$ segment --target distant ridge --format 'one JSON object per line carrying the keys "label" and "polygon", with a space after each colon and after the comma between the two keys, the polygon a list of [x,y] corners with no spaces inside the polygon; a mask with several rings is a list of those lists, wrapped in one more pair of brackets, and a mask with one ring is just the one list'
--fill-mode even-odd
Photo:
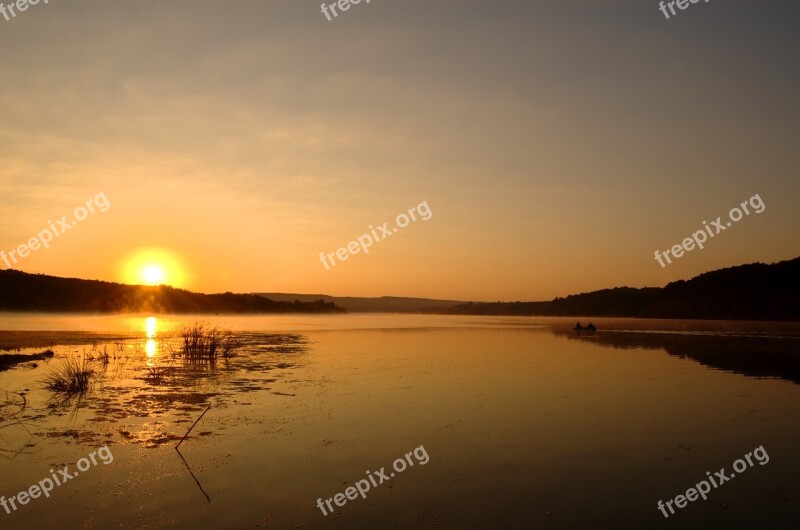
{"label": "distant ridge", "polygon": [[297,300],[304,302],[319,300],[333,303],[349,312],[383,313],[390,312],[411,312],[430,311],[449,308],[455,305],[464,303],[463,301],[405,297],[384,296],[380,297],[337,297],[319,294],[261,293],[255,293],[273,300],[287,302]]}
{"label": "distant ridge", "polygon": [[682,280],[670,283],[663,288],[651,287],[641,288],[619,287],[557,298],[548,302],[474,303],[460,304],[437,313],[479,315],[583,316],[629,317],[645,318],[800,321],[800,257],[772,264],[755,263],[721,269],[701,274],[687,281]]}
{"label": "distant ridge", "polygon": [[321,300],[295,303],[273,301],[258,295],[229,293],[217,294],[201,294],[166,286],[135,286],[101,281],[66,278],[37,274],[30,274],[15,270],[0,270],[0,311],[33,312],[100,313],[144,312],[184,314],[208,314],[213,313],[234,314],[257,313],[331,313],[344,311],[332,303]]}
{"label": "distant ridge", "polygon": [[537,302],[467,302],[420,298],[383,296],[374,298],[282,293],[240,294],[201,294],[165,286],[134,286],[108,282],[56,277],[13,270],[0,270],[0,311],[101,313],[138,312],[171,313],[285,313],[390,312],[481,315],[538,316],[592,316],[648,318],[800,321],[800,257],[772,264],[754,263],[706,272],[691,279],[672,282],[662,288],[654,287],[637,288],[619,287]]}

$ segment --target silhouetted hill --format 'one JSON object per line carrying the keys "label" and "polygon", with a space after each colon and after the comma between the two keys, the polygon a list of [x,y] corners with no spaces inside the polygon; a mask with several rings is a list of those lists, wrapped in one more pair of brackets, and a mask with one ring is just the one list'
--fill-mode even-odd
{"label": "silhouetted hill", "polygon": [[349,312],[385,313],[390,312],[413,312],[431,310],[445,309],[464,302],[453,300],[443,300],[420,298],[386,296],[378,297],[338,297],[314,294],[310,295],[285,293],[256,293],[262,296],[278,301],[292,301],[297,299],[302,301],[323,300],[334,303]]}
{"label": "silhouetted hill", "polygon": [[773,264],[754,263],[708,272],[686,281],[682,280],[670,283],[662,288],[640,288],[620,287],[558,298],[548,302],[477,303],[460,304],[441,312],[449,314],[490,315],[590,316],[690,319],[771,320],[800,321],[800,258]]}
{"label": "silhouetted hill", "polygon": [[277,302],[258,295],[225,293],[221,294],[201,294],[165,286],[134,286],[108,282],[56,277],[37,274],[29,274],[14,270],[0,270],[0,311],[107,313],[127,312],[180,313],[331,313],[345,311],[331,302],[321,300],[309,302]]}

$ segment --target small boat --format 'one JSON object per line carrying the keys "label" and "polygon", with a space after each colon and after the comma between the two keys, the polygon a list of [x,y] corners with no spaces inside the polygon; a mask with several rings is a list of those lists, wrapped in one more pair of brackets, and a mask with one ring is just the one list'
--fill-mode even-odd
{"label": "small boat", "polygon": [[580,332],[592,332],[596,331],[597,328],[590,322],[586,327],[581,326],[579,321],[573,329],[573,331]]}

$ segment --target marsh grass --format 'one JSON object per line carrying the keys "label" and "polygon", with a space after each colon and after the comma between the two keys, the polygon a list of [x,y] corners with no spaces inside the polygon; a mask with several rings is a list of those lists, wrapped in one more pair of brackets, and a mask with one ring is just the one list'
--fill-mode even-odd
{"label": "marsh grass", "polygon": [[110,350],[108,344],[102,344],[102,351],[99,344],[95,341],[92,344],[91,350],[87,353],[84,349],[84,356],[90,360],[97,361],[104,365],[108,364],[111,362],[127,356],[127,347],[125,342],[119,341],[114,342],[112,347]]}
{"label": "marsh grass", "polygon": [[27,400],[24,394],[8,392],[4,388],[0,394],[0,429],[4,428],[13,424],[17,418],[27,407]]}
{"label": "marsh grass", "polygon": [[102,352],[98,353],[98,355],[97,359],[101,364],[102,366],[107,367],[111,359],[111,355],[109,353],[106,345],[104,345],[103,350]]}
{"label": "marsh grass", "polygon": [[241,345],[230,330],[223,329],[216,327],[210,327],[203,323],[195,323],[184,327],[177,332],[181,342],[177,355],[191,361],[214,361],[219,358],[230,358]]}
{"label": "marsh grass", "polygon": [[4,436],[0,436],[0,456],[13,461],[19,454],[33,454],[35,443],[31,443],[34,437],[34,433],[30,429],[40,427],[30,417],[25,414],[28,404],[27,399],[24,392],[8,392],[4,387],[0,393],[0,432],[7,428],[13,428],[20,429],[27,433],[28,437],[27,441],[15,448],[8,448],[6,444],[6,440]]}
{"label": "marsh grass", "polygon": [[151,367],[147,367],[144,379],[147,383],[156,386],[163,384],[166,374],[166,370],[162,367],[156,366]]}
{"label": "marsh grass", "polygon": [[60,366],[53,368],[44,380],[44,384],[47,389],[70,396],[77,395],[82,395],[88,392],[92,387],[95,370],[92,369],[90,360],[85,357],[79,360],[71,357],[64,360]]}

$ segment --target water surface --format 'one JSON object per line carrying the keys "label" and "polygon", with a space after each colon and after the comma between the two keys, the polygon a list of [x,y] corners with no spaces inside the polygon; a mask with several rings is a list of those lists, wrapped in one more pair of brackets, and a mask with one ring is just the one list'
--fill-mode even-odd
{"label": "water surface", "polygon": [[[2,495],[9,497],[48,476],[50,468],[69,465],[107,443],[115,458],[111,464],[97,466],[9,515],[0,512],[9,528],[132,528],[598,528],[789,528],[796,520],[800,471],[798,413],[798,325],[603,319],[596,335],[579,335],[569,330],[576,319],[384,315],[202,317],[211,323],[232,328],[243,345],[236,356],[213,363],[187,363],[170,355],[170,335],[187,317],[157,317],[155,330],[145,325],[147,315],[105,316],[1,315],[0,346],[25,355],[52,348],[55,358],[17,365],[0,373],[7,415],[20,409],[21,424],[0,428]],[[658,500],[667,501],[762,444],[771,460],[753,467],[667,519],[655,508]],[[316,505],[362,479],[422,445],[431,460],[416,464],[326,517]],[[63,401],[40,383],[53,367],[74,356],[92,359],[98,374],[94,389],[82,398]],[[210,404],[210,409],[177,453],[173,447]]]}

